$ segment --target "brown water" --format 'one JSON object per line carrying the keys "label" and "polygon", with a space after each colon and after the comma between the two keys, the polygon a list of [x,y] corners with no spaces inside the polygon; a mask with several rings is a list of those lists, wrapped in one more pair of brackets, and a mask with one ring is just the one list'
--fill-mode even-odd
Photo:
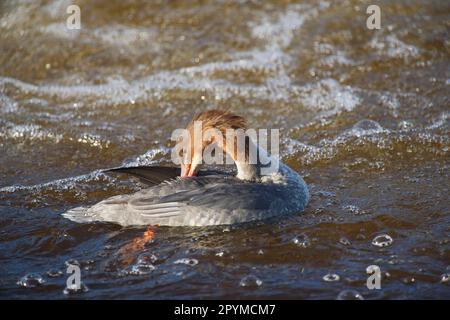
{"label": "brown water", "polygon": [[[309,1],[294,3],[287,1],[163,1],[73,1],[81,7],[81,31],[68,31],[65,26],[66,8],[72,1],[0,1],[0,297],[9,298],[294,298],[352,298],[355,290],[366,299],[450,298],[449,109],[449,51],[450,3],[446,1],[378,1],[382,11],[382,30],[367,30],[366,23],[368,1]],[[121,165],[162,163],[170,160],[170,135],[173,129],[183,127],[195,111],[226,107],[247,117],[252,127],[281,128],[283,160],[304,176],[313,196],[306,212],[270,221],[241,226],[205,228],[158,228],[154,242],[123,260],[119,253],[146,230],[103,223],[77,224],[60,216],[68,208],[95,203],[110,196],[139,189],[140,185],[123,177],[109,177],[98,170]],[[66,262],[76,259],[81,266],[82,281],[90,290],[72,295],[64,295]],[[366,267],[377,264],[382,271],[381,290],[366,289]],[[381,248],[372,244],[374,238],[385,233],[394,240],[390,245]],[[338,281],[324,281],[327,274],[338,274]]]}

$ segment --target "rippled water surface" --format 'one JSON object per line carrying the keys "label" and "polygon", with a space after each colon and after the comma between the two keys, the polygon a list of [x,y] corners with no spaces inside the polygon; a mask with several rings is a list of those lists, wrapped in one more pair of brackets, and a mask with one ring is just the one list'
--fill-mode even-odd
{"label": "rippled water surface", "polygon": [[[0,279],[0,297],[13,298],[252,298],[363,299],[450,298],[449,109],[449,51],[450,5],[448,1],[378,1],[382,11],[382,30],[366,29],[366,1],[166,1],[75,1],[81,7],[81,31],[65,29],[66,9],[73,1],[5,1],[0,2]],[[104,175],[99,170],[113,166],[164,163],[170,161],[171,130],[184,126],[195,111],[226,107],[247,117],[253,127],[280,128],[282,160],[304,176],[313,197],[305,213],[242,226],[203,228],[156,228],[154,241],[136,250],[130,249],[145,230],[104,223],[76,224],[60,216],[68,208],[94,203],[113,195],[132,192],[142,187],[135,180]],[[67,263],[80,265],[84,289],[77,293],[65,289]],[[381,290],[366,289],[366,269],[370,264],[381,267]]]}

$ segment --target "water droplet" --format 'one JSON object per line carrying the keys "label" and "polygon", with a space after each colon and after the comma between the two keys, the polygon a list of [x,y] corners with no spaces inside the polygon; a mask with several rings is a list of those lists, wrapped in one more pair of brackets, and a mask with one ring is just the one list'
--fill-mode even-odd
{"label": "water droplet", "polygon": [[362,282],[362,279],[356,276],[348,276],[344,278],[344,280],[346,283],[354,285],[359,284]]}
{"label": "water droplet", "polygon": [[346,246],[352,245],[351,244],[350,240],[346,239],[348,238],[342,237],[341,237],[339,241],[340,243]]}
{"label": "water droplet", "polygon": [[343,209],[347,211],[352,214],[356,215],[360,215],[368,213],[367,212],[354,205],[345,205],[347,206],[343,206]]}
{"label": "water droplet", "polygon": [[340,276],[336,274],[329,273],[324,276],[323,275],[323,280],[329,282],[335,282],[340,280]]}
{"label": "water droplet", "polygon": [[109,255],[108,253],[104,251],[101,251],[97,253],[97,256],[103,258],[107,257]]}
{"label": "water droplet", "polygon": [[389,260],[387,262],[392,265],[396,265],[399,264],[404,263],[404,260],[400,259],[395,255],[391,255]]}
{"label": "water droplet", "polygon": [[386,247],[392,244],[394,240],[393,239],[392,237],[386,234],[376,236],[372,241],[372,244],[379,247]]}
{"label": "water droplet", "polygon": [[222,257],[223,257],[224,253],[223,251],[219,251],[221,252],[217,252],[215,255],[215,256]]}
{"label": "water droplet", "polygon": [[442,274],[440,280],[441,283],[446,283],[450,281],[450,274],[446,273],[444,274]]}
{"label": "water droplet", "polygon": [[138,264],[134,264],[136,265],[132,265],[129,269],[125,271],[126,274],[135,275],[145,275],[150,273],[156,269],[156,267],[150,264],[142,264],[144,265]]}
{"label": "water droplet", "polygon": [[365,240],[366,238],[366,236],[365,235],[360,233],[361,234],[358,234],[356,238],[358,239],[356,240]]}
{"label": "water droplet", "polygon": [[253,275],[248,275],[241,279],[241,280],[239,284],[242,287],[257,287],[261,286],[263,282],[260,279]]}
{"label": "water droplet", "polygon": [[305,248],[310,246],[311,244],[311,242],[307,235],[303,234],[300,234],[292,240],[294,244],[300,247],[301,247]]}
{"label": "water droplet", "polygon": [[183,258],[175,261],[174,264],[185,264],[190,266],[194,266],[198,264],[198,260],[193,258]]}
{"label": "water droplet", "polygon": [[137,260],[137,264],[142,265],[150,265],[156,262],[159,259],[154,254],[148,253],[144,253],[140,254]]}
{"label": "water droplet", "polygon": [[410,276],[406,277],[402,279],[403,283],[408,284],[414,284],[415,282],[416,281],[414,277]]}
{"label": "water droplet", "polygon": [[80,263],[75,259],[70,259],[66,261],[65,260],[65,265],[68,266],[72,265],[76,266],[80,266]]}
{"label": "water droplet", "polygon": [[74,284],[71,285],[66,287],[63,291],[64,294],[67,295],[77,294],[86,292],[89,290],[87,286],[83,283],[80,283],[80,287],[78,287]]}
{"label": "water droplet", "polygon": [[41,275],[34,273],[30,273],[21,278],[17,283],[19,286],[27,288],[33,288],[41,285],[46,282],[45,281],[42,277]]}
{"label": "water droplet", "polygon": [[337,297],[337,300],[364,300],[363,296],[358,292],[354,290],[344,290],[340,292]]}
{"label": "water droplet", "polygon": [[120,272],[121,275],[145,275],[150,273],[154,271],[156,268],[153,264],[158,259],[155,255],[148,253],[143,253],[138,256],[136,263],[128,267]]}
{"label": "water droplet", "polygon": [[59,277],[63,275],[63,272],[59,270],[55,270],[53,269],[46,272],[47,276],[54,278]]}

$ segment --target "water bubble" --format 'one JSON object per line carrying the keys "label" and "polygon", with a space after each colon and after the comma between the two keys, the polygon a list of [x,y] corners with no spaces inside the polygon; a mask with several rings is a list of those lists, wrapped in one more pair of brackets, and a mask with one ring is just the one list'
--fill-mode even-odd
{"label": "water bubble", "polygon": [[305,248],[310,246],[311,244],[311,242],[307,235],[303,234],[300,234],[292,240],[294,244],[300,247],[301,247]]}
{"label": "water bubble", "polygon": [[80,284],[79,288],[77,285],[73,284],[69,286],[66,287],[63,291],[64,294],[67,295],[77,294],[86,292],[89,290],[87,286],[85,284],[81,283]]}
{"label": "water bubble", "polygon": [[17,283],[19,286],[27,288],[34,288],[39,286],[46,282],[45,281],[42,277],[41,275],[35,273],[31,273],[22,277]]}
{"label": "water bubble", "polygon": [[376,133],[383,132],[383,128],[378,122],[368,119],[364,119],[356,123],[350,131],[352,134],[358,137],[373,133]]}
{"label": "water bubble", "polygon": [[403,120],[405,121],[400,121],[398,124],[398,128],[403,129],[410,129],[414,127],[414,124],[412,122],[408,121]]}
{"label": "water bubble", "polygon": [[356,240],[362,240],[366,239],[366,236],[365,235],[360,233],[361,234],[358,234],[356,238],[358,239]]}
{"label": "water bubble", "polygon": [[388,261],[387,262],[392,265],[395,265],[399,264],[404,263],[404,260],[400,259],[395,255],[391,255]]}
{"label": "water bubble", "polygon": [[344,280],[346,283],[354,285],[359,284],[362,282],[361,278],[360,278],[356,276],[348,276],[344,278]]}
{"label": "water bubble", "polygon": [[138,256],[136,263],[132,265],[121,271],[122,276],[123,275],[145,275],[150,273],[154,271],[156,268],[153,264],[158,259],[155,255],[148,253],[143,253]]}
{"label": "water bubble", "polygon": [[92,270],[95,266],[95,260],[90,259],[88,260],[83,261],[80,263],[84,266],[84,270]]}
{"label": "water bubble", "polygon": [[99,251],[96,255],[101,258],[105,258],[106,257],[109,255],[107,252],[103,251]]}
{"label": "water bubble", "polygon": [[137,260],[137,264],[141,265],[145,265],[149,264],[149,265],[154,263],[159,259],[154,254],[148,253],[144,253],[140,254]]}
{"label": "water bubble", "polygon": [[393,242],[394,241],[392,237],[386,234],[376,236],[372,241],[372,244],[379,247],[385,247],[390,246]]}
{"label": "water bubble", "polygon": [[414,284],[416,280],[415,279],[414,277],[410,276],[403,278],[402,281],[403,283],[408,284]]}
{"label": "water bubble", "polygon": [[354,290],[344,290],[340,292],[337,297],[337,300],[364,300],[363,296],[358,292]]}
{"label": "water bubble", "polygon": [[329,273],[324,276],[323,275],[323,280],[329,282],[335,282],[340,280],[340,276],[336,274]]}
{"label": "water bubble", "polygon": [[156,267],[150,264],[134,264],[136,265],[132,265],[131,268],[125,271],[126,274],[135,275],[145,275],[150,273],[156,269]]}
{"label": "water bubble", "polygon": [[340,243],[346,246],[352,245],[351,244],[350,240],[346,239],[348,238],[342,237],[341,237],[339,241]]}
{"label": "water bubble", "polygon": [[175,261],[174,264],[185,264],[190,266],[194,266],[198,264],[198,260],[193,258],[183,258]]}
{"label": "water bubble", "polygon": [[59,277],[63,275],[63,272],[61,270],[57,270],[51,269],[53,270],[50,270],[46,272],[47,276],[48,276],[52,278],[54,278]]}
{"label": "water bubble", "polygon": [[446,283],[450,281],[450,274],[446,273],[444,274],[442,274],[440,280],[441,283]]}
{"label": "water bubble", "polygon": [[253,275],[248,275],[241,279],[241,280],[239,284],[242,287],[257,287],[261,286],[263,282],[260,279]]}
{"label": "water bubble", "polygon": [[350,213],[355,215],[359,215],[366,214],[367,212],[354,205],[345,205],[347,206],[343,206],[342,208]]}
{"label": "water bubble", "polygon": [[68,266],[72,265],[76,266],[80,266],[80,262],[79,264],[78,260],[74,259],[70,259],[66,261],[65,260],[65,265]]}

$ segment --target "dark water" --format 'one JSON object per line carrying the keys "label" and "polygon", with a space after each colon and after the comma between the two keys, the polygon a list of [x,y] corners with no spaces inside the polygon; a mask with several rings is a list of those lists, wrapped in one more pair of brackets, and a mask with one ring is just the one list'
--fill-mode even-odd
{"label": "dark water", "polygon": [[[81,7],[81,31],[68,31],[65,26],[66,8],[72,1],[0,1],[0,227],[0,298],[143,298],[148,299],[171,298],[352,298],[358,292],[364,299],[450,298],[449,107],[449,48],[450,6],[448,1],[378,1],[382,11],[382,30],[367,30],[365,10],[369,1],[247,1],[231,2],[161,1],[73,1]],[[313,196],[306,212],[270,221],[241,226],[204,228],[157,228],[154,241],[137,250],[130,250],[134,240],[146,230],[103,223],[77,224],[60,217],[69,208],[94,203],[110,196],[140,189],[138,182],[99,173],[100,169],[122,165],[160,163],[170,161],[170,132],[184,126],[194,112],[214,107],[228,108],[247,117],[253,127],[280,128],[282,159],[305,177]],[[81,277],[88,291],[64,295],[67,262],[81,265]],[[367,290],[367,266],[378,265],[382,271],[381,290]],[[394,241],[383,248],[372,244],[375,237],[386,234]]]}

